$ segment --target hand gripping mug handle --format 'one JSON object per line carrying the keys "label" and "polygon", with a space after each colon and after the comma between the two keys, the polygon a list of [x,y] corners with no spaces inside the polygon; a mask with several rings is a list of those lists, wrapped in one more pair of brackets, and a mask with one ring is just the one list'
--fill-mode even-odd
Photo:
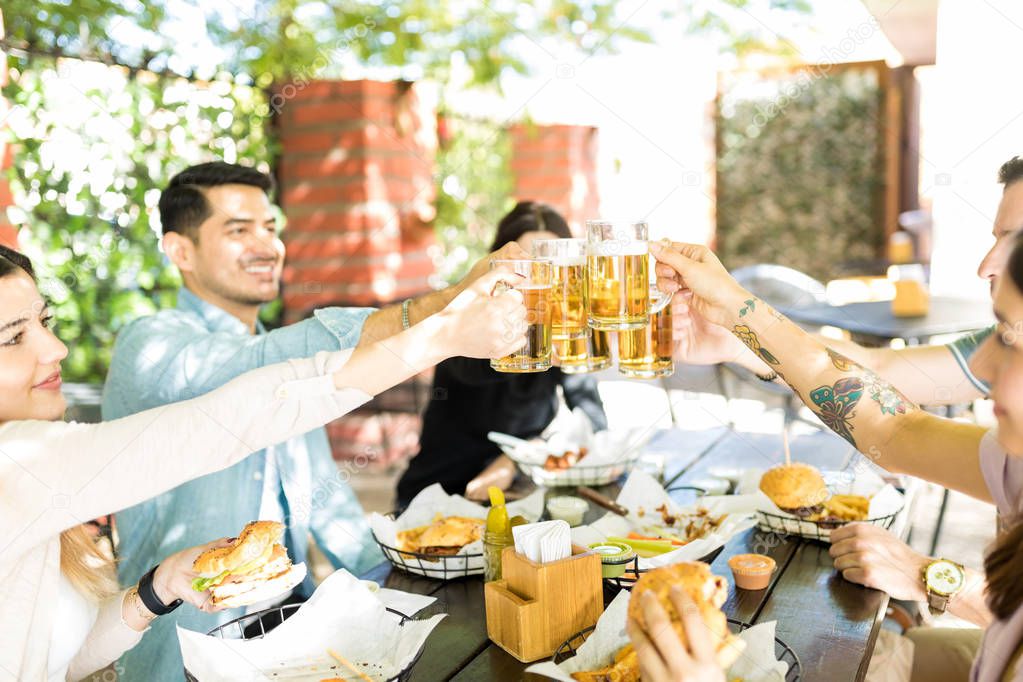
{"label": "hand gripping mug handle", "polygon": [[652,303],[650,309],[650,314],[653,315],[657,314],[664,310],[670,303],[675,292],[665,294],[661,292],[659,300],[655,303]]}
{"label": "hand gripping mug handle", "polygon": [[491,297],[497,297],[510,290],[515,287],[503,279],[497,281],[493,288],[491,292]]}
{"label": "hand gripping mug handle", "polygon": [[[652,289],[658,292],[659,298],[656,303],[651,303],[649,314],[654,315],[659,313],[670,304],[674,294],[674,291],[666,294],[658,290],[652,285]],[[670,246],[671,241],[663,238],[660,242],[663,246]]]}

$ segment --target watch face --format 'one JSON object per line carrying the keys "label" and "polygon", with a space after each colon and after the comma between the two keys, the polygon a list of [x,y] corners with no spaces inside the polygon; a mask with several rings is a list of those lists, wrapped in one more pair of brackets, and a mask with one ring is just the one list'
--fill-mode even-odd
{"label": "watch face", "polygon": [[960,590],[965,580],[965,575],[960,567],[948,561],[935,561],[926,568],[926,585],[928,589],[942,596],[951,596]]}

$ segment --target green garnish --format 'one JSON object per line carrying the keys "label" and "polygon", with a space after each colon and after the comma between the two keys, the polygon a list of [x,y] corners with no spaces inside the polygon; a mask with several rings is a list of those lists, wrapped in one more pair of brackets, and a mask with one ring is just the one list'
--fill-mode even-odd
{"label": "green garnish", "polygon": [[192,589],[196,591],[201,592],[219,583],[230,574],[230,570],[226,570],[218,575],[211,578],[197,578],[192,581]]}

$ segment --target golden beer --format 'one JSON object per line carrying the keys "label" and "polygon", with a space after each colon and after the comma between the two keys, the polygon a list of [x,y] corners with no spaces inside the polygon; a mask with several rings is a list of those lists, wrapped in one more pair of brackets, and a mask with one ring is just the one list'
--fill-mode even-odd
{"label": "golden beer", "polygon": [[627,377],[648,379],[672,375],[674,369],[673,356],[673,342],[671,309],[670,305],[666,305],[662,310],[650,316],[650,323],[641,329],[619,332],[618,365],[619,373]]}
{"label": "golden beer", "polygon": [[597,371],[605,369],[611,366],[612,362],[610,347],[610,341],[608,332],[600,331],[591,329],[589,337],[589,365],[590,371]]}
{"label": "golden beer", "polygon": [[588,347],[589,339],[584,337],[580,339],[566,339],[554,340],[554,346],[559,358],[561,370],[566,374],[583,373],[589,371],[588,362],[589,356]]}
{"label": "golden beer", "polygon": [[491,359],[491,367],[497,371],[513,373],[521,373],[545,371],[551,367],[552,340],[551,333],[552,307],[551,263],[543,261],[504,261],[498,260],[492,262],[492,267],[511,264],[515,271],[523,276],[521,283],[516,283],[515,288],[522,294],[526,312],[526,341],[524,346],[513,353],[498,359]]}
{"label": "golden beer", "polygon": [[650,309],[649,293],[650,279],[646,223],[618,223],[602,221],[587,221],[588,242],[587,257],[587,299],[588,325],[595,329],[606,331],[641,329],[649,323]]}
{"label": "golden beer", "polygon": [[586,264],[584,260],[574,263],[564,263],[554,262],[554,284],[552,288],[552,335],[555,340],[578,339],[585,340],[587,327],[586,311],[584,293],[586,284],[585,277]]}
{"label": "golden beer", "polygon": [[553,264],[552,298],[552,337],[555,342],[571,339],[579,339],[584,340],[587,335],[587,324],[585,300],[586,241],[582,239],[535,240],[532,245],[534,258],[549,260]]}
{"label": "golden beer", "polygon": [[554,344],[559,356],[562,372],[568,374],[593,372],[605,369],[611,365],[611,358],[609,345],[608,332],[589,329],[586,337],[581,339],[556,340]]}

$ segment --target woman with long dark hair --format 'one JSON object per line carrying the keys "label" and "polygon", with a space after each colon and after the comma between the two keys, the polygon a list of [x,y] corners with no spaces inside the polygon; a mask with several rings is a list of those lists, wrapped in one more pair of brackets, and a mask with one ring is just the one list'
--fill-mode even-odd
{"label": "woman with long dark hair", "polygon": [[[487,485],[509,488],[514,478],[515,466],[487,437],[488,431],[498,431],[526,439],[537,437],[553,421],[558,409],[557,387],[561,385],[567,406],[583,408],[596,431],[606,428],[606,418],[594,378],[583,375],[566,375],[555,367],[545,372],[525,374],[500,373],[492,369],[489,362],[467,358],[453,358],[437,366],[430,403],[425,412],[419,451],[398,483],[398,505],[404,508],[422,488],[440,482],[449,494],[463,494],[473,499],[485,499]],[[563,217],[548,205],[530,201],[518,203],[499,223],[490,251],[494,252],[515,241],[528,253],[534,239],[571,238],[571,232]]]}
{"label": "woman with long dark hair", "polygon": [[481,278],[440,312],[402,333],[372,345],[269,366],[245,374],[204,396],[99,424],[64,423],[60,369],[69,349],[49,330],[50,312],[36,285],[32,264],[21,254],[0,245],[0,680],[77,680],[109,664],[138,642],[153,619],[185,601],[204,609],[210,593],[192,590],[192,560],[208,546],[189,549],[170,557],[125,591],[118,591],[111,565],[80,526],[84,521],[124,509],[195,478],[223,469],[248,455],[336,419],[382,391],[454,355],[470,351],[469,339],[492,339],[478,351],[497,358],[523,345],[525,335],[510,339],[504,326],[526,318],[521,296],[513,290],[493,295],[497,283],[514,275],[497,270]]}
{"label": "woman with long dark hair", "polygon": [[[879,376],[825,346],[744,289],[728,273],[709,248],[692,244],[652,245],[661,289],[691,297],[691,309],[708,321],[730,330],[785,380],[822,422],[886,470],[917,476],[996,505],[1006,527],[985,558],[988,604],[995,621],[988,627],[970,676],[973,682],[1023,681],[1021,646],[1023,639],[1023,242],[1016,242],[1004,273],[994,282],[994,311],[1000,325],[974,355],[969,368],[977,376],[990,383],[999,428],[989,431],[976,425],[944,419],[919,409]],[[713,644],[688,615],[690,602],[680,593],[674,601],[688,632],[694,633],[684,645],[666,621],[667,616],[657,603],[645,603],[647,630],[631,622],[628,630],[637,648],[644,682],[720,682],[725,676],[712,662]],[[836,568],[843,572],[858,570],[851,555],[837,552]],[[954,583],[950,570],[943,577]]]}

